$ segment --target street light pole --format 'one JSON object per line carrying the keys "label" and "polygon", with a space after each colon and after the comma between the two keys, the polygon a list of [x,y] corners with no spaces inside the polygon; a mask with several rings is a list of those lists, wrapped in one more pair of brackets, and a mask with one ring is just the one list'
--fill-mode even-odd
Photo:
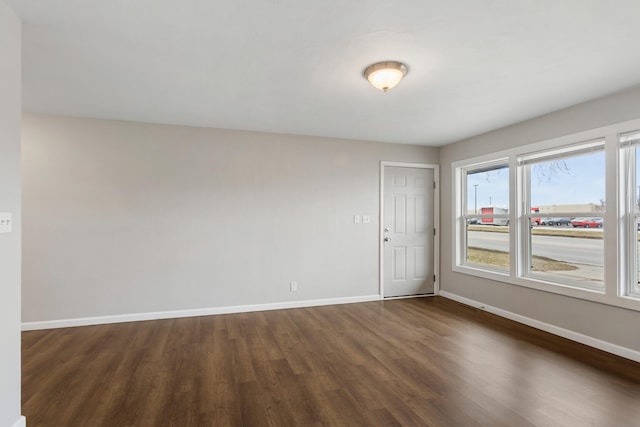
{"label": "street light pole", "polygon": [[477,214],[477,188],[479,184],[474,184],[474,209],[476,216]]}

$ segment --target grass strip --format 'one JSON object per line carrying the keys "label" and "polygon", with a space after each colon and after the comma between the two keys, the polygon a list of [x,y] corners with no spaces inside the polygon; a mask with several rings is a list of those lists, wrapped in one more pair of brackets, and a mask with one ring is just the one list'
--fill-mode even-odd
{"label": "grass strip", "polygon": [[[509,253],[502,251],[469,247],[467,250],[467,262],[471,264],[485,265],[495,267],[509,268]],[[576,266],[560,261],[555,260],[547,257],[537,256],[533,256],[532,265],[532,270],[540,272],[566,271],[577,270]]]}

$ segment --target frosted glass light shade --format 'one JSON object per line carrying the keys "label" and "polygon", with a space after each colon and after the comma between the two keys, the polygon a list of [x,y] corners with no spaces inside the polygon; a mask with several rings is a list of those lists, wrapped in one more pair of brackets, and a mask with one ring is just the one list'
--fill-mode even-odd
{"label": "frosted glass light shade", "polygon": [[385,92],[397,85],[402,79],[407,72],[407,67],[402,63],[394,61],[386,61],[370,65],[364,71],[364,76],[373,86]]}

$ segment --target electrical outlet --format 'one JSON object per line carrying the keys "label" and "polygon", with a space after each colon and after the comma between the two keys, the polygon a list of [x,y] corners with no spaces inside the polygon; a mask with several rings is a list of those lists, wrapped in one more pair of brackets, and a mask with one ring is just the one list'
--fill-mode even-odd
{"label": "electrical outlet", "polygon": [[10,213],[0,213],[0,233],[11,233],[12,231],[12,214]]}
{"label": "electrical outlet", "polygon": [[361,223],[361,216],[359,215],[354,215],[353,217],[353,221],[356,225],[357,224]]}
{"label": "electrical outlet", "polygon": [[290,291],[292,292],[296,292],[298,290],[298,286],[297,282],[293,281],[291,282],[290,283]]}
{"label": "electrical outlet", "polygon": [[362,221],[364,224],[369,223],[370,223],[371,219],[370,216],[366,215],[363,215],[362,217]]}

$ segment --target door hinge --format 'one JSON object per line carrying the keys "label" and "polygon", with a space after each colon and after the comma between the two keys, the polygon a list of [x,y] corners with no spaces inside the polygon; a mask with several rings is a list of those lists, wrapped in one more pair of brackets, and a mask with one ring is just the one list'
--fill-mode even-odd
{"label": "door hinge", "polygon": [[433,276],[433,281],[436,282],[436,275]]}
{"label": "door hinge", "polygon": [[436,183],[434,180],[433,184],[433,188],[436,189]]}
{"label": "door hinge", "polygon": [[433,232],[434,237],[436,234],[436,230],[434,227]]}

